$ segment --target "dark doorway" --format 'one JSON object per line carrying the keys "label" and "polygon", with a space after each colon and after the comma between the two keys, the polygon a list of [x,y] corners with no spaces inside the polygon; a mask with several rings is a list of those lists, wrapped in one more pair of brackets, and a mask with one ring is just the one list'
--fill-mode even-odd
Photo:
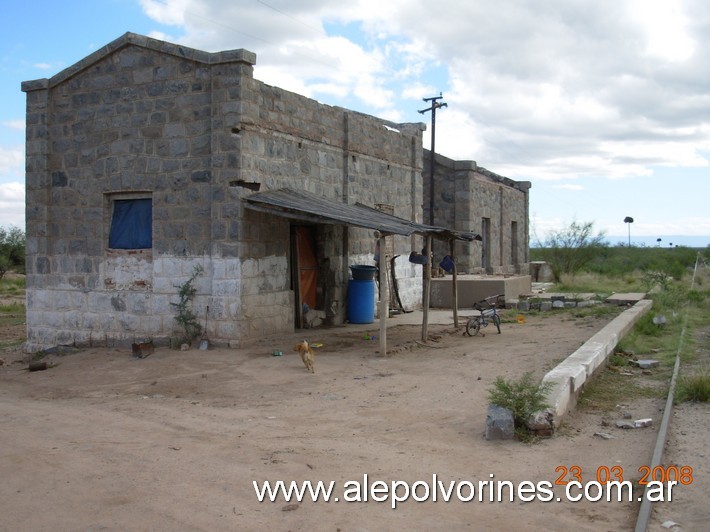
{"label": "dark doorway", "polygon": [[295,295],[295,307],[296,325],[299,329],[304,327],[304,304],[310,309],[318,309],[319,266],[317,256],[316,230],[314,226],[307,226],[293,225],[291,229],[292,283]]}
{"label": "dark doorway", "polygon": [[486,273],[491,273],[491,251],[490,253],[491,244],[490,240],[491,228],[490,218],[483,217],[482,220],[481,237],[482,235],[482,252],[481,263],[482,267]]}

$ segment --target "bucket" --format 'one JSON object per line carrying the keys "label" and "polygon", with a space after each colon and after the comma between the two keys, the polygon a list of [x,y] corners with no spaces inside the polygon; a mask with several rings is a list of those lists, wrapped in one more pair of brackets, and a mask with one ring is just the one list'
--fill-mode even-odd
{"label": "bucket", "polygon": [[519,324],[523,324],[527,321],[526,320],[524,315],[518,315],[517,318],[517,323]]}
{"label": "bucket", "polygon": [[361,280],[353,279],[348,282],[347,303],[347,308],[348,322],[356,324],[366,324],[374,322],[375,304],[375,284],[374,280]]}
{"label": "bucket", "polygon": [[442,269],[448,273],[452,273],[454,266],[454,262],[450,255],[446,255],[439,264],[439,265]]}
{"label": "bucket", "polygon": [[352,276],[354,280],[373,280],[378,269],[374,266],[366,265],[354,265],[349,267],[352,272]]}

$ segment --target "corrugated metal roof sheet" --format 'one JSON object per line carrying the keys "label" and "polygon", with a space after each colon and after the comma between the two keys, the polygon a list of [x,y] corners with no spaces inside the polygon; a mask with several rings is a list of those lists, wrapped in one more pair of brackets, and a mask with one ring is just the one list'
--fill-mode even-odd
{"label": "corrugated metal roof sheet", "polygon": [[408,236],[412,234],[430,235],[443,239],[456,239],[470,241],[480,239],[480,236],[472,233],[463,233],[440,227],[425,225],[391,215],[361,204],[350,204],[325,198],[303,191],[284,188],[282,189],[259,192],[244,198],[248,208],[289,218],[317,223],[355,226],[377,230],[384,234],[394,234]]}

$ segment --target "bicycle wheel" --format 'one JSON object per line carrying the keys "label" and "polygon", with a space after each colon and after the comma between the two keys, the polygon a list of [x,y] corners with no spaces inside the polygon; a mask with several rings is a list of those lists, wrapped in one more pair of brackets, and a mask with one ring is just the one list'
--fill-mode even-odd
{"label": "bicycle wheel", "polygon": [[478,334],[480,330],[480,322],[478,318],[473,318],[467,321],[466,328],[466,333],[470,336],[474,336]]}
{"label": "bicycle wheel", "polygon": [[499,335],[501,333],[500,324],[500,317],[496,314],[492,316],[492,320],[496,327]]}

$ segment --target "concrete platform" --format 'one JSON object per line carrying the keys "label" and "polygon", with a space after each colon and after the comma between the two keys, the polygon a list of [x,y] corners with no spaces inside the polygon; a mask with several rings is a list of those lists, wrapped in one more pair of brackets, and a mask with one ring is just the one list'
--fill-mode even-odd
{"label": "concrete platform", "polygon": [[[642,316],[650,310],[653,302],[647,299],[640,299],[633,306],[623,312],[600,331],[593,336],[566,359],[545,375],[542,382],[548,382],[553,385],[547,396],[547,403],[551,406],[548,410],[549,415],[540,415],[535,417],[541,420],[541,425],[529,427],[536,430],[545,430],[550,428],[548,421],[552,423],[554,428],[558,428],[564,416],[573,410],[585,383],[592,377],[596,370],[602,366],[624,336]],[[619,294],[625,297],[629,294]]]}
{"label": "concrete platform", "polygon": [[644,299],[648,295],[645,293],[616,293],[608,297],[605,302],[612,304],[622,305],[633,305],[640,301]]}
{"label": "concrete platform", "polygon": [[[458,308],[471,309],[473,304],[485,298],[500,294],[504,295],[506,302],[516,300],[523,294],[528,294],[532,291],[531,276],[527,275],[477,275],[466,274],[457,276],[458,296]],[[453,284],[451,275],[445,277],[432,279],[430,308],[453,308]]]}

